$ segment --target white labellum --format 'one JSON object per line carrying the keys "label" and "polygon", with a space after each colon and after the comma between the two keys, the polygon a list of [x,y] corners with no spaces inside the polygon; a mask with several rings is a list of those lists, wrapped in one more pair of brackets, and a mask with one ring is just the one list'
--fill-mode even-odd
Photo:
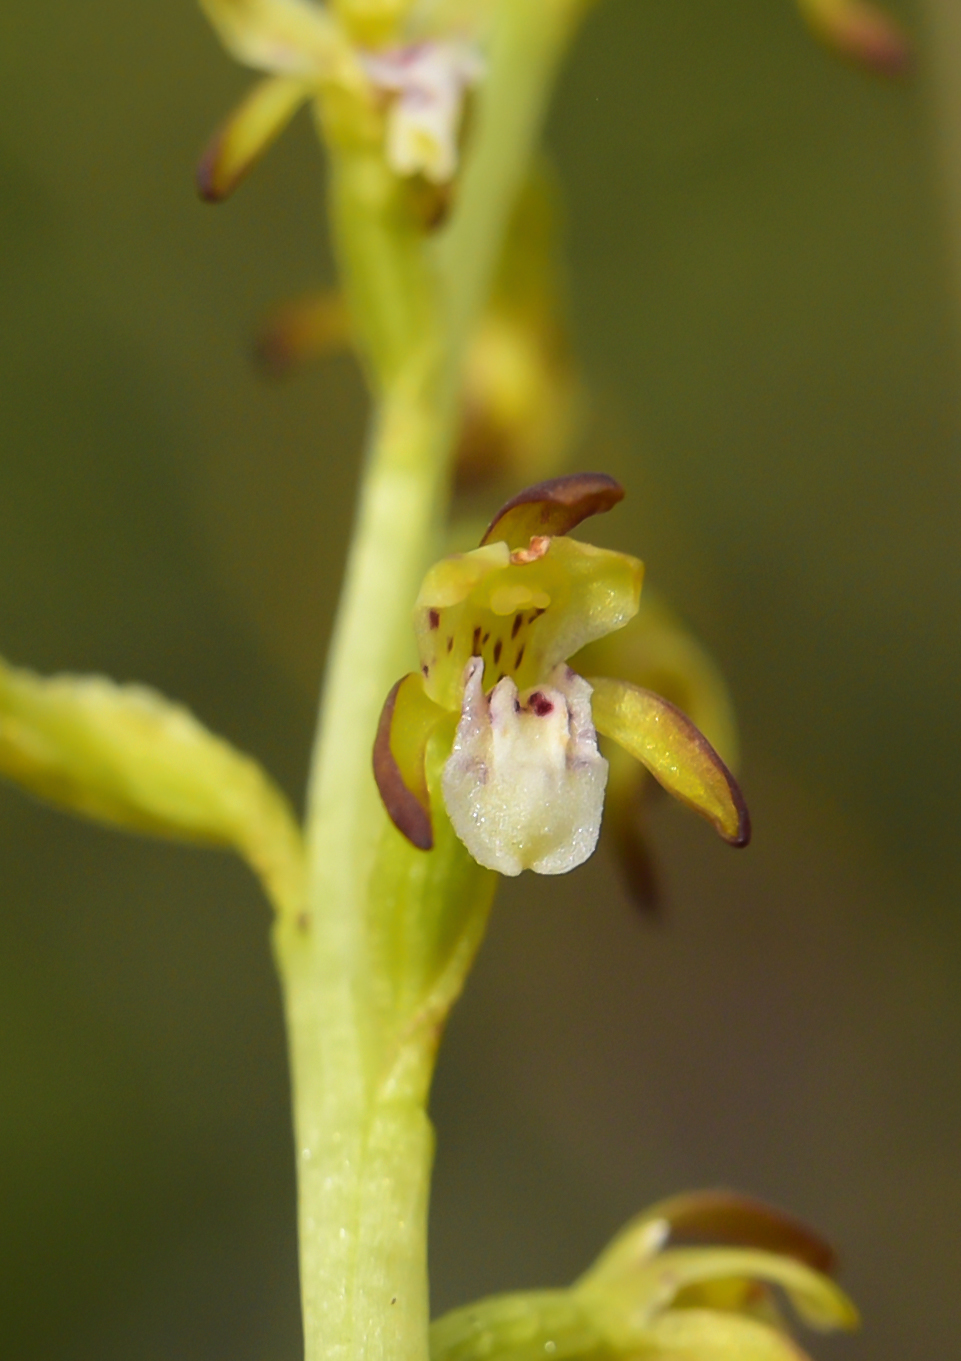
{"label": "white labellum", "polygon": [[478,83],[484,73],[484,62],[475,48],[465,42],[435,41],[382,52],[365,54],[361,60],[374,85],[396,96],[388,115],[387,158],[392,170],[403,176],[421,173],[433,183],[445,183],[453,177],[457,167],[457,138],[466,90]]}
{"label": "white labellum", "polygon": [[546,875],[564,873],[585,861],[596,847],[609,765],[598,752],[590,705],[591,685],[563,664],[555,668],[545,684],[520,694],[510,677],[503,678],[486,698],[483,688],[483,661],[475,657],[467,664],[461,717],[442,781],[445,804],[455,831],[476,861],[503,874],[516,877],[525,867]]}

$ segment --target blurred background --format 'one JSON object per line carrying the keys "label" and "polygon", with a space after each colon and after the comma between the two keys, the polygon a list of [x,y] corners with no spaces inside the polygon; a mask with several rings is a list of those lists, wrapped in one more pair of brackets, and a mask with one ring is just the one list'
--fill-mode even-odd
{"label": "blurred background", "polygon": [[[915,80],[895,87],[838,64],[810,40],[789,1],[606,0],[588,22],[559,88],[548,131],[565,195],[572,310],[593,413],[576,462],[615,473],[630,495],[596,537],[633,552],[722,663],[738,707],[755,844],[737,855],[665,800],[653,819],[668,908],[657,925],[640,920],[604,855],[562,881],[525,877],[502,888],[489,938],[442,1054],[433,1107],[439,1138],[431,1252],[435,1310],[496,1289],[566,1283],[637,1208],[680,1189],[727,1184],[767,1198],[812,1221],[836,1242],[866,1326],[857,1338],[811,1342],[814,1356],[885,1361],[961,1354],[961,841],[959,837],[959,313],[951,225],[961,174],[951,175],[961,48],[951,57],[952,4],[898,8],[920,47]],[[246,87],[192,4],[12,0],[5,6],[0,113],[0,650],[15,663],[149,680],[263,760],[300,804],[319,679],[347,540],[364,420],[362,382],[346,357],[277,384],[252,370],[251,336],[274,302],[334,279],[323,219],[323,162],[303,116],[234,199],[216,211],[196,200],[191,172],[206,138]],[[15,1361],[295,1361],[299,1354],[293,1172],[283,1034],[264,902],[230,858],[135,840],[72,821],[0,788],[0,1350]]]}

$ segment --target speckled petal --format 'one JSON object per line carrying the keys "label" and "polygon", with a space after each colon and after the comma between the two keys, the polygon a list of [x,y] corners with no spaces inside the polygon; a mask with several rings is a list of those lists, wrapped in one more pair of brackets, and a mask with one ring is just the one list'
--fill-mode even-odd
{"label": "speckled petal", "polygon": [[416,603],[414,621],[427,693],[446,708],[459,710],[465,665],[473,655],[485,661],[485,683],[491,687],[503,676],[510,677],[521,690],[537,685],[561,662],[587,643],[622,626],[637,612],[644,566],[633,557],[561,537],[533,539],[528,548],[512,552],[503,541],[441,561],[427,575]]}
{"label": "speckled petal", "polygon": [[750,838],[750,817],[737,783],[706,738],[680,710],[656,694],[625,682],[606,678],[588,678],[594,689],[593,708],[597,731],[614,740],[640,761],[668,792],[709,820],[724,839],[734,846],[745,846]]}

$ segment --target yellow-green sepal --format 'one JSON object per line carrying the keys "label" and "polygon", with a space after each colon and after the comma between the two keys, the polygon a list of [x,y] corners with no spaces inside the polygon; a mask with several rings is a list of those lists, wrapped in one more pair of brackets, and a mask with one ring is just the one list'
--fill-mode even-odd
{"label": "yellow-green sepal", "polygon": [[267,76],[256,84],[241,103],[226,120],[208,145],[197,170],[197,185],[200,195],[209,202],[220,202],[233,191],[285,128],[297,110],[310,97],[311,85],[293,76]]}
{"label": "yellow-green sepal", "polygon": [[387,813],[398,830],[418,849],[429,850],[433,848],[433,834],[426,766],[427,747],[432,733],[448,714],[426,694],[422,677],[416,673],[409,673],[393,686],[383,707],[373,750],[373,770],[376,783]]}
{"label": "yellow-green sepal", "polygon": [[277,908],[299,911],[304,891],[304,854],[300,830],[285,798],[257,763],[208,731],[192,714],[147,687],[117,684],[104,677],[61,675],[48,678],[0,662],[0,773],[48,802],[103,822],[132,830],[237,849],[251,864]]}
{"label": "yellow-green sepal", "polygon": [[592,710],[596,731],[618,743],[649,770],[655,779],[677,799],[707,819],[728,843],[740,847],[749,844],[751,830],[748,810],[736,781],[712,746],[686,715],[662,697],[625,681],[599,677],[587,677],[593,689]]}

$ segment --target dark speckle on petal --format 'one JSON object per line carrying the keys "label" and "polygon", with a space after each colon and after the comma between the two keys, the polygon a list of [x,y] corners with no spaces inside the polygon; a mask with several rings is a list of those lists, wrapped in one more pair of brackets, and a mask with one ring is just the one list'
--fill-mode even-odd
{"label": "dark speckle on petal", "polygon": [[520,667],[522,661],[524,656],[526,644],[522,644],[518,651],[514,665],[515,670]]}
{"label": "dark speckle on petal", "polygon": [[493,655],[493,659],[495,664],[499,663],[503,646],[503,642],[499,639],[494,646]]}
{"label": "dark speckle on petal", "polygon": [[515,617],[513,622],[511,636],[512,640],[516,637],[523,623],[523,615],[519,612]]}
{"label": "dark speckle on petal", "polygon": [[452,651],[454,642],[453,636],[449,636],[447,640],[447,650],[448,655]]}
{"label": "dark speckle on petal", "polygon": [[432,630],[439,628],[440,618],[439,611],[435,609],[431,609],[429,612],[429,625]]}

